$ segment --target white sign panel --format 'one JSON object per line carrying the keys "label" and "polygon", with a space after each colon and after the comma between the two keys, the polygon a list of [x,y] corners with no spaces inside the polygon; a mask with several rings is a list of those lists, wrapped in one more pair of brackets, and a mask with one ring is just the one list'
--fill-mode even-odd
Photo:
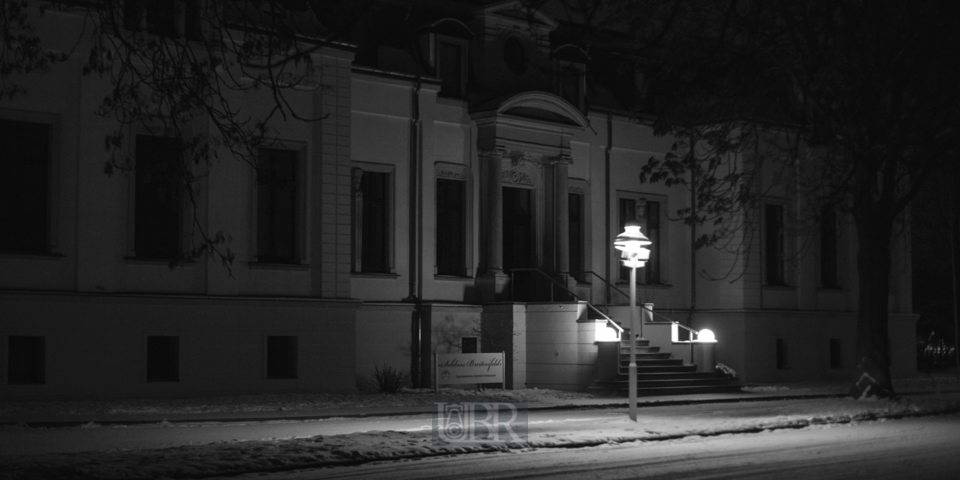
{"label": "white sign panel", "polygon": [[445,354],[436,354],[436,368],[437,384],[464,384],[487,383],[504,383],[504,355],[501,351],[497,353]]}

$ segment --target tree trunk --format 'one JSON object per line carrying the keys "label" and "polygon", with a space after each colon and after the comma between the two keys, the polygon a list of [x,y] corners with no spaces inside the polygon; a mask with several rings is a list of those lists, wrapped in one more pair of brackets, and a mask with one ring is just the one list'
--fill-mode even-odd
{"label": "tree trunk", "polygon": [[856,358],[857,358],[856,376],[849,395],[856,399],[895,397],[891,376],[888,336],[888,306],[891,263],[890,246],[893,221],[887,217],[877,218],[863,214],[856,219],[859,246],[857,259],[859,282]]}

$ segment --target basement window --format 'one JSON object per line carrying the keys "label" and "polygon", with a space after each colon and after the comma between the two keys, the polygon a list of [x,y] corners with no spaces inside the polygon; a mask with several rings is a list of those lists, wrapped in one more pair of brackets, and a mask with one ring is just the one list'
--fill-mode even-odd
{"label": "basement window", "polygon": [[298,378],[298,336],[267,336],[267,350],[267,379],[294,379]]}
{"label": "basement window", "polygon": [[478,342],[478,337],[461,337],[461,353],[479,353]]}
{"label": "basement window", "polygon": [[45,384],[45,336],[8,336],[8,384],[15,385]]}
{"label": "basement window", "polygon": [[175,336],[147,336],[147,347],[146,378],[147,382],[175,382],[179,381],[179,337]]}
{"label": "basement window", "polygon": [[839,369],[843,368],[842,356],[841,341],[838,339],[830,339],[829,342],[830,366],[831,369]]}
{"label": "basement window", "polygon": [[790,369],[788,358],[788,351],[787,344],[785,340],[777,337],[776,342],[776,368],[779,370],[786,370]]}

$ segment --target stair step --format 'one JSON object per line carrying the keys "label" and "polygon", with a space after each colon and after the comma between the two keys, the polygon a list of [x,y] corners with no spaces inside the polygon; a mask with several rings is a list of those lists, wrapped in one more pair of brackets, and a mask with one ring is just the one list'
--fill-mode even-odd
{"label": "stair step", "polygon": [[[683,359],[664,357],[666,358],[658,357],[642,357],[638,355],[636,359],[636,363],[638,367],[643,366],[672,365],[683,365]],[[621,358],[619,363],[621,367],[625,367],[629,365],[629,358],[625,359]]]}
{"label": "stair step", "polygon": [[[638,389],[666,387],[712,386],[723,386],[731,384],[730,379],[723,377],[715,377],[713,378],[691,378],[669,379],[644,380],[638,379],[637,384]],[[625,389],[629,387],[629,379],[626,377],[615,381],[601,382],[597,382],[597,386],[601,384],[614,387],[618,389]]]}
{"label": "stair step", "polygon": [[[685,364],[683,358],[674,358],[670,352],[662,352],[658,346],[651,346],[648,339],[640,338],[635,340],[637,391],[638,395],[643,396],[736,392],[740,391],[740,384],[734,379],[718,375],[713,372],[697,372],[697,365]],[[629,392],[629,362],[631,346],[631,335],[627,329],[621,337],[617,375],[614,380],[594,383],[588,390],[627,396]]]}
{"label": "stair step", "polygon": [[[697,366],[695,365],[674,364],[670,365],[638,365],[637,370],[638,375],[643,374],[676,373],[691,373],[696,372]],[[626,375],[628,372],[629,365],[625,364],[618,369],[619,373]]]}
{"label": "stair step", "polygon": [[[670,354],[670,352],[643,352],[637,351],[637,358],[671,358],[673,355]],[[625,354],[620,354],[620,360],[626,359],[630,359],[630,351]]]}
{"label": "stair step", "polygon": [[[644,346],[642,347],[637,347],[636,350],[637,353],[643,352],[650,353],[660,353],[660,347],[650,346]],[[620,349],[620,355],[629,355],[630,349],[629,345],[625,346],[622,345]]]}
{"label": "stair step", "polygon": [[725,378],[723,377],[718,377],[716,373],[710,372],[682,371],[682,372],[645,372],[638,372],[637,376],[638,380],[655,380],[678,379],[706,379]]}
{"label": "stair step", "polygon": [[[704,385],[682,386],[671,386],[638,388],[637,395],[641,397],[668,395],[704,394],[715,393],[736,393],[741,391],[741,387],[737,382],[723,385]],[[628,386],[623,388],[612,388],[609,385],[599,384],[592,386],[587,390],[599,392],[613,392],[625,397],[629,396],[629,390]]]}

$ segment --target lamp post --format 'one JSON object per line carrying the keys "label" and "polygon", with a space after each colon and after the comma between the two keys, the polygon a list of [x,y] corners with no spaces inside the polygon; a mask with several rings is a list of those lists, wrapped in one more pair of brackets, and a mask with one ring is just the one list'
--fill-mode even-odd
{"label": "lamp post", "polygon": [[615,248],[621,251],[621,260],[624,266],[630,267],[630,353],[628,370],[629,374],[629,416],[631,420],[637,421],[637,387],[636,342],[638,331],[642,336],[642,325],[639,325],[639,316],[636,300],[636,269],[644,266],[650,255],[650,250],[644,247],[653,243],[640,232],[641,225],[635,220],[626,221],[624,232],[617,236],[614,243]]}

